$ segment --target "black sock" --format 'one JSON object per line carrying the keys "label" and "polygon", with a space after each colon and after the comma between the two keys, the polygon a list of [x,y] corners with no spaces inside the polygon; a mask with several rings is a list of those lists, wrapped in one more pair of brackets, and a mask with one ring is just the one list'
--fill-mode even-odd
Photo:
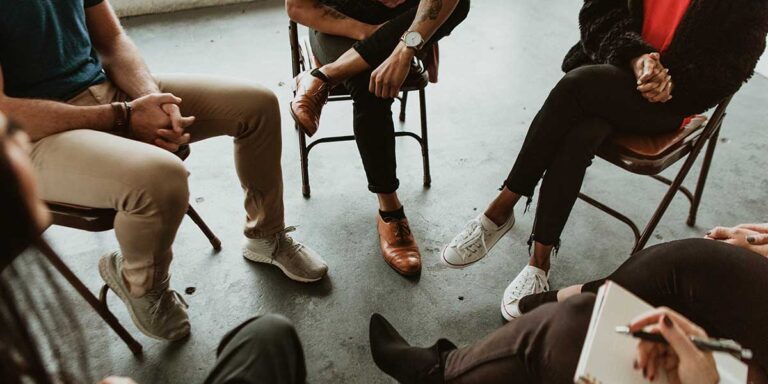
{"label": "black sock", "polygon": [[404,207],[402,205],[399,209],[392,211],[391,211],[386,212],[379,210],[380,215],[385,222],[387,222],[393,220],[401,220],[406,218],[404,211]]}
{"label": "black sock", "polygon": [[331,79],[321,71],[320,70],[316,68],[317,69],[313,69],[310,73],[311,75],[320,79],[327,83],[331,84]]}

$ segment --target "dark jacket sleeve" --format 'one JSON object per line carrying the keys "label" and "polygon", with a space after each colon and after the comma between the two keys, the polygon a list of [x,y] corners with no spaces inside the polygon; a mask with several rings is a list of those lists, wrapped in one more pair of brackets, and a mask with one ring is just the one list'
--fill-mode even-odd
{"label": "dark jacket sleeve", "polygon": [[643,40],[639,31],[640,27],[632,17],[626,0],[586,0],[579,16],[581,34],[581,43],[583,50],[593,63],[600,64],[610,64],[622,67],[629,66],[631,59],[656,50]]}
{"label": "dark jacket sleeve", "polygon": [[667,54],[663,54],[661,59],[664,66],[668,68],[674,85],[673,99],[668,102],[674,109],[685,114],[701,113],[713,107],[728,96],[734,94],[754,74],[754,70],[766,46],[766,35],[768,31],[768,0],[728,0],[729,10],[721,10],[720,14],[727,13],[728,17],[721,17],[718,23],[710,20],[707,36],[688,34],[693,37],[688,41],[682,42],[688,46],[684,49],[678,50],[671,47]]}

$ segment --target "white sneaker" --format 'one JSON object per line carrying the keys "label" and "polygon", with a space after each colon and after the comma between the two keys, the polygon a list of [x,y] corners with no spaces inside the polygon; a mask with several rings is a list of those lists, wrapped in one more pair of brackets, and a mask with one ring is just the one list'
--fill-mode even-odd
{"label": "white sneaker", "polygon": [[529,295],[549,291],[548,274],[541,269],[533,266],[527,265],[508,286],[505,290],[501,306],[501,312],[503,317],[508,321],[510,321],[521,316],[518,305],[521,298]]}
{"label": "white sneaker", "polygon": [[441,256],[442,262],[448,266],[454,268],[462,268],[474,263],[486,256],[493,247],[513,226],[515,222],[514,213],[507,222],[500,226],[497,225],[482,213],[481,215],[469,222],[463,231],[452,240],[443,250]]}
{"label": "white sneaker", "polygon": [[287,233],[294,231],[296,227],[288,227],[271,238],[257,239],[245,238],[242,255],[247,259],[256,262],[274,265],[281,269],[286,276],[295,281],[302,282],[313,282],[321,280],[327,273],[328,266],[318,253],[292,239]]}

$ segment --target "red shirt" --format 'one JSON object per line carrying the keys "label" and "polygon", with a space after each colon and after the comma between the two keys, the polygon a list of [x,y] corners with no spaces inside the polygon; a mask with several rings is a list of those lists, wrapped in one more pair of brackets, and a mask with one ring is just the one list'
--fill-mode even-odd
{"label": "red shirt", "polygon": [[692,0],[644,0],[644,20],[642,34],[643,39],[660,52],[664,52],[668,48],[672,41],[678,26],[685,15]]}

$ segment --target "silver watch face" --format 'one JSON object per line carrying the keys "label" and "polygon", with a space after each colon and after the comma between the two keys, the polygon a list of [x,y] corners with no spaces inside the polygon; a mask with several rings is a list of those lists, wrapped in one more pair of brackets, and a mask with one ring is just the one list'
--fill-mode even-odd
{"label": "silver watch face", "polygon": [[413,31],[406,33],[403,39],[407,47],[417,47],[421,45],[423,41],[423,39],[419,33],[414,31]]}

